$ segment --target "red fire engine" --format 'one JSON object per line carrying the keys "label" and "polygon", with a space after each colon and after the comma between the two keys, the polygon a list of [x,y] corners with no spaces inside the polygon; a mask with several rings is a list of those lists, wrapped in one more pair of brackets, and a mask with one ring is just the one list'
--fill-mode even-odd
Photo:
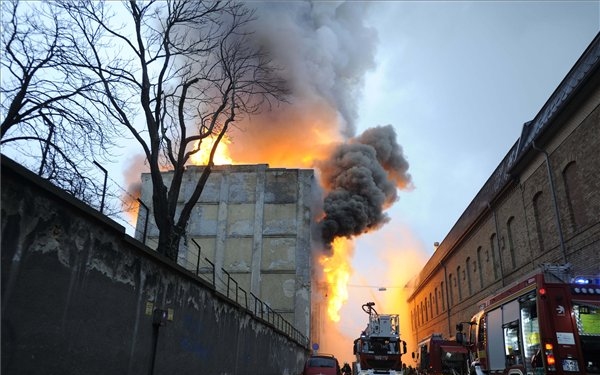
{"label": "red fire engine", "polygon": [[[558,375],[591,374],[600,374],[600,281],[597,277],[573,279],[569,276],[570,266],[543,265],[541,270],[526,277],[514,285],[508,287],[493,296],[483,303],[482,309],[470,322],[467,346],[471,349],[472,367],[477,374],[554,374]],[[456,327],[462,331],[461,323]]]}
{"label": "red fire engine", "polygon": [[419,352],[413,353],[413,357],[417,362],[417,370],[419,374],[434,375],[465,375],[468,373],[467,362],[468,350],[461,344],[454,340],[444,339],[441,333],[437,333],[427,337],[418,344]]}
{"label": "red fire engine", "polygon": [[399,322],[399,314],[378,314],[374,307],[375,303],[369,302],[361,306],[363,311],[369,315],[369,321],[365,330],[361,333],[360,337],[354,340],[353,352],[356,356],[356,362],[353,363],[354,367],[353,374],[360,375],[385,374],[390,375],[401,374],[403,369],[401,356],[406,353],[406,342],[400,339]]}

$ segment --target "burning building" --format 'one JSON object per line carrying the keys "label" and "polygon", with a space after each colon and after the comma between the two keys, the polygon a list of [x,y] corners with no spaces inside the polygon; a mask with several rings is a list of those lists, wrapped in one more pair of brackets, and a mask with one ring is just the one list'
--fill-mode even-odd
{"label": "burning building", "polygon": [[[187,229],[187,237],[179,252],[179,263],[190,269],[198,269],[198,260],[207,257],[217,270],[236,279],[242,287],[265,301],[303,332],[320,342],[318,331],[333,331],[330,323],[340,321],[339,310],[347,298],[347,285],[353,253],[352,238],[377,229],[389,221],[385,211],[398,199],[397,190],[412,187],[407,164],[392,125],[374,127],[357,136],[358,100],[362,95],[366,72],[374,68],[377,37],[375,29],[367,24],[364,16],[369,4],[352,2],[330,3],[296,2],[287,4],[253,3],[259,22],[253,32],[255,45],[268,52],[290,91],[289,100],[244,118],[228,131],[231,141],[227,146],[230,158],[225,164],[246,164],[215,166]],[[147,206],[151,203],[150,178],[144,174],[141,199]],[[188,168],[189,188],[183,187],[183,197],[189,196],[192,182],[197,180],[202,167]],[[151,220],[146,236],[149,244],[157,240],[158,233]],[[144,211],[142,207],[137,230],[143,230]],[[319,188],[324,190],[318,197],[311,195]],[[200,258],[195,254],[197,247],[202,248]],[[263,163],[279,167],[274,170]]]}
{"label": "burning building", "polygon": [[[304,335],[308,336],[310,328],[310,284],[312,204],[315,200],[314,195],[319,194],[315,184],[314,172],[310,169],[269,168],[267,164],[251,165],[229,165],[215,166],[211,174],[189,222],[186,238],[180,247],[178,263],[189,270],[200,273],[210,264],[214,265],[215,275],[215,287],[220,291],[227,290],[227,280],[231,277],[241,289],[257,297],[282,316]],[[136,237],[142,239],[145,231],[145,243],[152,247],[157,247],[158,231],[151,216],[146,228],[146,211],[142,208],[139,213]],[[187,170],[182,190],[184,198],[191,193],[203,167],[190,165]],[[141,201],[148,206],[152,203],[150,174],[142,174]],[[169,180],[169,172],[164,172],[167,184]]]}
{"label": "burning building", "polygon": [[[347,298],[346,285],[351,274],[350,263],[353,253],[352,238],[380,227],[390,220],[384,211],[398,199],[397,189],[409,187],[411,182],[407,164],[392,125],[370,128],[362,134],[332,148],[330,157],[318,162],[319,179],[313,169],[269,168],[267,164],[215,166],[212,171],[189,222],[185,240],[180,246],[178,263],[188,269],[199,273],[207,263],[215,269],[215,287],[228,290],[225,284],[230,276],[244,290],[261,299],[304,334],[318,340],[325,321],[340,321],[339,310]],[[151,216],[146,224],[147,212],[151,212],[152,192],[150,174],[142,174],[141,200],[149,210],[141,209],[138,216],[137,237],[156,248],[159,234]],[[188,166],[182,187],[182,204],[192,192],[202,171],[203,166]],[[169,172],[164,172],[165,182],[169,183]],[[310,288],[313,282],[318,282],[318,288]],[[311,305],[311,292],[315,298]]]}

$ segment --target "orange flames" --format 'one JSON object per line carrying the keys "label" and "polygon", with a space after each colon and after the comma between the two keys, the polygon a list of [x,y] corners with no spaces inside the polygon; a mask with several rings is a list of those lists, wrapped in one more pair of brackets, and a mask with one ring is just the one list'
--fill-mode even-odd
{"label": "orange flames", "polygon": [[138,198],[140,198],[142,185],[140,179],[140,174],[147,171],[147,168],[145,164],[146,159],[144,155],[136,155],[129,160],[123,175],[128,189],[122,198],[122,210],[127,213],[128,222],[134,227],[136,226],[139,208]]}
{"label": "orange flames", "polygon": [[[204,139],[204,143],[200,143],[203,141],[197,141],[194,147],[200,149],[190,157],[191,163],[197,165],[208,165],[210,158],[210,154],[217,137],[212,135],[211,137]],[[230,155],[229,146],[231,142],[230,138],[225,134],[218,145],[212,162],[217,165],[233,164],[233,160]]]}
{"label": "orange flames", "polygon": [[347,287],[351,272],[349,261],[352,257],[354,249],[353,244],[351,240],[343,237],[336,237],[332,244],[332,256],[323,255],[318,259],[322,267],[327,285],[327,311],[329,319],[334,322],[339,322],[340,318],[339,312],[344,303],[348,300],[348,291]]}
{"label": "orange flames", "polygon": [[268,163],[271,168],[313,168],[315,160],[322,160],[329,157],[332,145],[344,141],[338,126],[337,113],[323,103],[307,106],[297,103],[293,106],[283,105],[278,108],[278,112],[268,112],[236,127],[232,127],[229,131],[234,140],[229,148],[231,157],[237,163],[257,164]]}
{"label": "orange flames", "polygon": [[[310,122],[306,120],[298,123],[296,127],[278,127],[271,131],[258,134],[250,132],[243,132],[233,128],[236,142],[232,143],[231,138],[225,135],[217,147],[213,163],[219,165],[238,163],[246,163],[267,162],[270,166],[287,167],[311,167],[316,160],[320,160],[327,157],[332,147],[340,141],[340,137],[335,128],[314,120]],[[350,263],[354,249],[352,240],[340,237],[335,239],[332,245],[332,252],[330,256],[324,254],[319,256],[318,261],[322,268],[325,281],[327,285],[327,316],[333,322],[340,322],[340,310],[348,298],[348,281],[351,275],[351,268]],[[198,165],[207,165],[215,138],[210,138],[200,145],[196,144],[201,149],[190,158],[192,163]],[[278,131],[284,131],[294,136],[282,136]]]}

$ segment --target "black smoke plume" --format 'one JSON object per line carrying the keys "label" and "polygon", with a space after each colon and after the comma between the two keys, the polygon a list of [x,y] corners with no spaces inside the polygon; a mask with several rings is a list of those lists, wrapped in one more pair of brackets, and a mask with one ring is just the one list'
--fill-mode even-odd
{"label": "black smoke plume", "polygon": [[402,147],[396,142],[396,133],[391,125],[369,128],[364,133],[337,147],[333,152],[330,159],[318,163],[323,184],[328,191],[324,201],[324,218],[320,223],[323,242],[328,248],[335,237],[352,237],[378,228],[390,220],[384,210],[398,199],[397,189],[409,187],[412,179],[407,172],[409,165],[403,155]]}

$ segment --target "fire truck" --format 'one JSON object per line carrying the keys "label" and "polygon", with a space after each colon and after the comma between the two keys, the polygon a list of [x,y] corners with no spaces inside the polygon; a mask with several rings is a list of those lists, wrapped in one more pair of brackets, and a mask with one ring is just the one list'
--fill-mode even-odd
{"label": "fire truck", "polygon": [[354,340],[353,351],[356,357],[356,362],[353,363],[353,374],[360,375],[383,374],[393,375],[402,373],[402,365],[401,356],[406,353],[406,342],[400,339],[399,324],[399,318],[398,314],[379,315],[374,307],[374,302],[369,302],[361,306],[363,310],[369,315],[369,320],[366,329],[361,333],[360,337]]}
{"label": "fire truck", "polygon": [[435,333],[420,341],[418,345],[419,349],[417,353],[413,353],[413,357],[417,362],[417,370],[419,374],[434,375],[465,375],[469,372],[468,365],[468,351],[465,346],[455,340],[444,339],[441,333]]}
{"label": "fire truck", "polygon": [[[466,346],[471,352],[471,368],[478,374],[536,375],[541,374],[553,375],[600,374],[600,280],[598,276],[583,278],[572,278],[570,274],[570,265],[551,265],[545,264],[536,272],[505,288],[482,303],[480,312],[473,317],[469,324]],[[457,341],[462,341],[462,324],[458,324]]]}

